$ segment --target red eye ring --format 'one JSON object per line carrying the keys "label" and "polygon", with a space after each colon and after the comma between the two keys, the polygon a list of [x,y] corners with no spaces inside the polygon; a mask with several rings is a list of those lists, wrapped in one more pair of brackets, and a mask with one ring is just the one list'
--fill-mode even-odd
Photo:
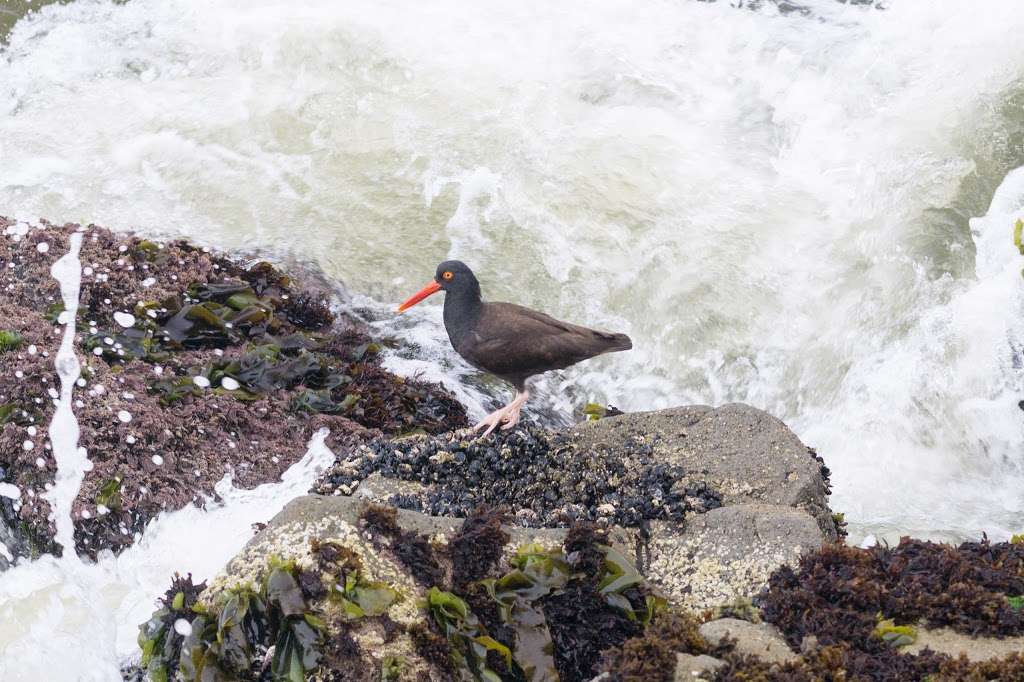
{"label": "red eye ring", "polygon": [[449,281],[454,278],[453,277],[453,273],[450,271],[445,271],[442,275],[442,279]]}

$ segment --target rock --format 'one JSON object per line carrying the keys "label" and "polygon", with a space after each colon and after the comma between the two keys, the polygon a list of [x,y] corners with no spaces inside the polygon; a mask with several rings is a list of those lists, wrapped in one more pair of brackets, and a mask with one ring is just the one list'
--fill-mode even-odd
{"label": "rock", "polygon": [[706,672],[712,673],[727,664],[723,661],[707,655],[695,655],[679,653],[676,658],[676,667],[674,677],[674,682],[688,682],[698,677]]}
{"label": "rock", "polygon": [[1010,637],[999,639],[988,637],[973,637],[945,628],[931,630],[924,628],[919,628],[914,642],[902,648],[901,652],[917,655],[927,648],[939,653],[947,654],[955,658],[963,654],[972,662],[977,662],[1003,658],[1011,654],[1024,652],[1024,636]]}
{"label": "rock", "polygon": [[419,482],[388,479],[377,471],[364,479],[354,489],[351,494],[356,497],[379,504],[388,504],[389,499],[395,495],[415,495],[424,493],[426,486]]}
{"label": "rock", "polygon": [[[214,485],[230,471],[233,485],[246,489],[274,480],[305,453],[310,437],[323,426],[331,428],[329,447],[417,429],[434,433],[466,423],[463,407],[440,387],[398,377],[385,370],[364,322],[329,308],[338,285],[321,281],[314,273],[286,274],[263,262],[247,263],[178,241],[161,244],[91,225],[82,228],[82,271],[76,346],[82,368],[73,408],[80,427],[79,446],[89,451],[91,464],[73,506],[76,551],[92,557],[106,548],[118,552],[131,544],[152,517],[215,496]],[[0,503],[0,571],[11,558],[64,551],[54,541],[50,506],[44,494],[56,477],[56,465],[46,448],[47,431],[59,382],[53,364],[61,339],[62,304],[58,285],[49,269],[63,255],[79,225],[27,224],[0,217],[0,333],[17,336],[21,343],[0,348],[0,480],[24,492],[17,505]]]}
{"label": "rock", "polygon": [[827,539],[836,540],[837,530],[827,503],[828,490],[827,471],[809,450],[785,424],[762,410],[743,404],[728,404],[716,409],[700,405],[629,414],[581,423],[571,430],[579,438],[575,447],[581,451],[592,450],[603,451],[620,449],[627,442],[649,445],[655,458],[668,464],[680,465],[687,473],[686,481],[705,482],[721,494],[724,505],[754,503],[789,506],[804,510],[813,516]]}
{"label": "rock", "polygon": [[568,526],[575,520],[590,520],[606,525],[640,526],[647,519],[683,521],[687,514],[721,506],[721,496],[703,483],[685,484],[683,468],[656,461],[647,446],[625,443],[614,451],[595,452],[578,449],[574,435],[527,425],[482,438],[465,429],[434,437],[418,436],[396,439],[380,439],[340,451],[337,461],[314,485],[311,491],[323,494],[358,494],[386,501],[399,507],[438,516],[467,517],[479,504],[510,509],[519,525],[534,527]]}
{"label": "rock", "polygon": [[647,575],[665,591],[670,600],[698,611],[756,595],[766,583],[772,572],[783,564],[796,565],[802,553],[819,548],[823,540],[818,524],[806,511],[783,506],[758,504],[745,504],[719,508],[691,518],[682,530],[672,524],[652,522],[649,546],[649,561],[644,565]]}
{"label": "rock", "polygon": [[801,639],[800,653],[805,656],[809,656],[819,648],[820,644],[816,635],[806,635]]}
{"label": "rock", "polygon": [[[403,595],[403,599],[387,611],[391,619],[405,627],[423,621],[422,614],[417,606],[422,590],[409,570],[374,546],[372,534],[361,532],[358,527],[358,518],[365,501],[345,497],[304,496],[291,502],[233,558],[202,594],[201,599],[206,605],[214,604],[219,594],[237,584],[256,584],[270,556],[296,561],[303,568],[313,565],[309,541],[336,542],[357,554],[363,577],[368,581],[385,583]],[[429,679],[442,673],[419,655],[408,635],[401,633],[385,645],[384,635],[375,624],[368,623],[349,632],[358,649],[359,663],[348,661],[353,669],[380,670],[385,655],[401,657],[410,676],[424,674]],[[432,518],[410,512],[400,512],[399,526],[439,539],[453,532],[457,526],[457,520]]]}
{"label": "rock", "polygon": [[767,623],[755,624],[742,620],[728,618],[705,623],[700,626],[700,633],[713,647],[719,644],[727,637],[736,640],[735,649],[739,654],[753,655],[768,663],[785,663],[798,660],[799,656],[790,649],[782,635],[776,627]]}
{"label": "rock", "polygon": [[[285,559],[299,557],[307,553],[310,540],[337,540],[361,550],[374,563],[378,552],[369,545],[368,538],[358,532],[357,527],[359,516],[366,504],[366,500],[342,496],[305,495],[289,502],[226,566],[219,577],[210,584],[210,589],[214,591],[223,577],[229,585],[232,580],[244,579],[260,558],[275,554]],[[425,535],[438,542],[448,541],[462,523],[462,519],[430,516],[411,511],[398,509],[396,513],[396,521],[400,528]],[[560,545],[565,537],[565,529],[531,529],[505,526],[512,538],[507,548],[512,552],[519,544],[538,543],[548,546]],[[627,541],[627,536],[619,535],[615,542],[622,547]],[[385,561],[381,571],[394,572],[394,568],[387,568],[392,562]]]}
{"label": "rock", "polygon": [[[785,563],[796,564],[802,554],[837,536],[827,501],[827,471],[809,450],[778,420],[748,405],[729,405],[716,409],[700,405],[616,416],[553,432],[530,427],[497,434],[486,440],[458,434],[371,442],[340,453],[337,463],[313,486],[314,492],[357,496],[437,515],[465,516],[479,504],[506,507],[520,526],[565,526],[573,518],[629,528],[631,554],[649,579],[660,585],[674,604],[699,611],[757,595],[774,569]],[[645,523],[649,534],[634,530]]]}
{"label": "rock", "polygon": [[[377,506],[368,514],[369,503],[355,497],[306,495],[291,502],[235,556],[202,593],[199,601],[214,614],[225,592],[243,585],[260,585],[270,560],[296,566],[300,574],[316,575],[324,555],[321,548],[328,546],[350,566],[358,566],[359,584],[388,586],[402,596],[388,607],[385,619],[366,617],[351,618],[339,617],[335,600],[328,597],[308,603],[325,623],[326,642],[350,641],[342,650],[327,656],[327,670],[365,670],[367,675],[353,680],[383,680],[381,671],[392,658],[401,660],[401,681],[453,679],[438,661],[448,662],[447,654],[426,658],[422,634],[428,630],[423,602],[434,587],[445,590],[461,585],[460,594],[467,595],[468,581],[459,582],[457,576],[466,570],[458,551],[450,550],[461,542],[454,538],[464,524],[462,519],[432,517],[406,510],[388,510]],[[487,574],[496,577],[510,570],[508,561],[523,544],[559,549],[568,536],[563,529],[534,529],[504,526],[509,539],[493,558],[497,560]],[[623,614],[616,616],[626,627],[616,645],[637,633],[636,622]],[[607,540],[621,552],[628,552],[629,534],[614,532]],[[601,560],[574,565],[572,570],[590,581],[588,566],[603,566]],[[559,599],[555,597],[544,606],[544,633],[555,628],[549,607]],[[606,619],[590,636],[608,637],[609,624]],[[478,561],[475,547],[488,542],[484,536],[474,536],[473,561]],[[411,554],[405,550],[422,542],[423,554]],[[426,563],[437,567],[426,576],[418,570]],[[494,604],[483,591],[484,604]],[[600,650],[594,652],[593,664],[598,662]],[[332,570],[330,583],[340,580]],[[303,579],[299,584],[305,587],[310,581]],[[475,614],[478,607],[468,601]],[[312,584],[323,585],[318,577]],[[576,589],[571,582],[566,591]],[[571,623],[575,633],[579,624]],[[596,591],[594,580],[589,589]]]}
{"label": "rock", "polygon": [[[802,510],[779,505],[741,504],[711,510],[703,514],[692,514],[684,524],[668,521],[650,521],[647,537],[636,529],[615,527],[624,551],[675,605],[699,611],[753,597],[762,589],[771,573],[783,563],[795,565],[802,553],[822,546],[823,535],[814,519]],[[420,483],[391,479],[374,472],[361,482],[353,493],[355,497],[385,504],[395,495],[409,494],[424,487]],[[554,540],[565,530],[550,529]]]}

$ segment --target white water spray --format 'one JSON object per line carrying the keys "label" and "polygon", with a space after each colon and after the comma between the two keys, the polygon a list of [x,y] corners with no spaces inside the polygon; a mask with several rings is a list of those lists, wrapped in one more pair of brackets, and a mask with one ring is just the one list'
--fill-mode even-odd
{"label": "white water spray", "polygon": [[306,454],[282,474],[281,481],[248,490],[235,489],[227,476],[215,486],[219,502],[207,501],[204,509],[192,506],[158,516],[148,524],[140,540],[116,557],[104,551],[95,564],[59,559],[48,555],[34,561],[23,561],[0,575],[0,679],[55,682],[113,682],[120,679],[120,665],[139,656],[137,643],[138,627],[156,609],[156,600],[169,586],[173,573],[192,573],[195,583],[212,578],[253,535],[253,521],[267,521],[289,501],[305,493],[319,474],[334,461],[334,455],[325,445],[326,429],[312,437]]}
{"label": "white water spray", "polygon": [[85,474],[91,466],[86,452],[78,447],[79,426],[72,409],[72,396],[75,383],[80,374],[80,366],[74,348],[81,279],[81,264],[78,257],[82,241],[82,232],[75,232],[70,237],[69,251],[52,265],[51,274],[59,283],[65,313],[60,317],[65,325],[62,342],[54,360],[61,384],[60,395],[49,428],[50,441],[57,468],[53,488],[44,495],[50,504],[56,529],[55,541],[63,547],[63,556],[69,560],[76,559],[72,505],[77,496]]}
{"label": "white water spray", "polygon": [[[567,389],[635,411],[692,402],[746,401],[775,412],[821,452],[834,472],[834,508],[881,539],[904,531],[952,538],[1018,531],[1024,504],[1020,369],[1013,364],[1021,284],[1010,234],[1022,207],[1018,173],[1007,176],[987,211],[993,189],[1019,163],[1024,21],[1018,0],[989,0],[982,11],[964,0],[892,0],[885,11],[822,0],[806,0],[813,17],[736,9],[730,3],[521,0],[515,3],[285,0],[84,0],[48,8],[16,28],[0,68],[0,211],[188,237],[222,248],[260,249],[317,261],[329,274],[381,301],[399,301],[424,283],[439,262],[452,255],[472,263],[491,298],[521,302],[570,320],[629,332],[636,350],[591,362],[548,381],[549,393],[568,403]],[[20,660],[80,613],[53,594],[76,589],[77,578],[56,572],[51,587],[38,588],[19,566],[10,578],[28,592],[0,614],[0,661]],[[450,355],[435,305],[427,304],[395,323],[382,316],[377,328],[419,343],[393,366],[448,381],[468,371]],[[127,562],[123,573],[87,585],[82,594],[136,590]],[[108,673],[120,649],[100,636],[98,666]],[[143,590],[150,601],[176,564]],[[37,633],[16,647],[1,643],[34,627]],[[168,553],[183,555],[186,544],[164,539]]]}

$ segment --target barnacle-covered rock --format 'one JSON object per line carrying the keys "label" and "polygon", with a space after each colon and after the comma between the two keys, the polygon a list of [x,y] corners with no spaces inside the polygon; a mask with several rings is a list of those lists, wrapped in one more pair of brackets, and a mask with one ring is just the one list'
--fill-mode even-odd
{"label": "barnacle-covered rock", "polygon": [[524,426],[481,439],[469,432],[368,441],[339,451],[337,461],[312,488],[320,494],[354,495],[433,515],[466,517],[478,504],[506,507],[512,524],[527,527],[564,527],[581,520],[630,529],[642,550],[638,556],[647,576],[661,587],[675,604],[699,611],[758,594],[777,567],[794,562],[837,534],[827,502],[827,472],[820,460],[779,421],[752,407],[733,405],[714,410],[698,406],[601,418],[559,432]]}
{"label": "barnacle-covered rock", "polygon": [[104,549],[120,550],[134,542],[148,521],[159,513],[215,497],[214,485],[228,474],[235,486],[249,488],[275,479],[303,455],[310,436],[322,427],[330,427],[329,445],[416,430],[435,433],[466,423],[464,409],[441,387],[395,376],[381,367],[382,339],[371,338],[366,327],[347,314],[332,309],[335,292],[314,275],[295,277],[265,262],[236,260],[181,241],[159,243],[93,226],[29,224],[0,218],[0,463],[0,481],[19,491],[17,497],[0,496],[0,570],[17,557],[64,551],[52,541],[54,530],[43,494],[57,472],[45,435],[60,382],[52,364],[67,320],[50,266],[67,251],[70,233],[82,231],[82,281],[75,342],[83,370],[72,400],[81,431],[80,442],[92,463],[72,508],[77,552],[92,556]]}
{"label": "barnacle-covered rock", "polygon": [[712,645],[717,645],[728,639],[735,640],[734,649],[737,653],[756,656],[764,661],[772,663],[784,663],[797,660],[799,656],[791,650],[777,628],[767,623],[755,624],[742,620],[730,618],[725,618],[702,624],[699,633]]}
{"label": "barnacle-covered rock", "polygon": [[666,466],[676,467],[685,473],[680,485],[703,485],[718,492],[724,505],[755,503],[801,508],[815,518],[826,539],[836,539],[837,531],[828,502],[829,472],[821,460],[781,421],[764,411],[744,404],[729,404],[716,408],[700,405],[686,406],[650,412],[634,413],[581,423],[571,429],[577,451],[595,453],[646,450],[650,460]]}
{"label": "barnacle-covered rock", "polygon": [[814,518],[802,510],[778,505],[738,504],[714,509],[704,514],[693,515],[683,527],[660,521],[651,523],[647,559],[644,565],[648,575],[676,602],[697,612],[756,596],[779,567],[796,564],[803,555],[822,547],[823,536]]}
{"label": "barnacle-covered rock", "polygon": [[571,435],[532,427],[521,427],[483,439],[466,430],[437,436],[416,436],[400,439],[378,439],[341,452],[337,464],[320,478],[313,490],[323,494],[351,494],[358,489],[372,493],[373,487],[361,488],[361,484],[375,474],[399,482],[418,484],[414,489],[407,486],[376,486],[385,502],[433,515],[466,517],[477,505],[508,506],[517,525],[539,527],[566,526],[578,520],[635,527],[655,518],[680,523],[688,511],[701,512],[720,506],[721,496],[704,483],[683,484],[686,472],[682,467],[657,461],[646,448],[624,443],[617,449],[583,451]]}
{"label": "barnacle-covered rock", "polygon": [[[159,668],[184,680],[198,679],[203,673],[257,679],[269,669],[274,679],[398,680],[587,680],[597,674],[602,653],[641,633],[650,624],[666,617],[666,603],[630,562],[627,535],[602,531],[593,526],[577,526],[569,530],[527,529],[501,525],[501,513],[482,509],[465,520],[432,517],[345,497],[306,496],[290,503],[240,552],[198,597],[189,626],[171,632],[172,615],[165,604],[141,630],[142,665],[150,670]],[[283,645],[292,647],[288,664],[278,662]],[[305,634],[281,630],[294,625]]]}

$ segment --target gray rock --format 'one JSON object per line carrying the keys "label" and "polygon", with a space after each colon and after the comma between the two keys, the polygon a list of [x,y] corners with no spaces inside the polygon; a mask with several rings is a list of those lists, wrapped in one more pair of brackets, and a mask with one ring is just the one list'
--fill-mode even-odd
{"label": "gray rock", "polygon": [[23,543],[16,533],[0,517],[0,572],[5,571],[11,564],[12,559],[23,554],[18,549]]}
{"label": "gray rock", "polygon": [[[337,542],[358,556],[362,577],[371,582],[382,582],[399,591],[404,598],[390,607],[387,612],[391,619],[406,626],[424,623],[424,611],[417,605],[425,596],[425,589],[390,552],[376,547],[372,535],[359,525],[359,516],[367,501],[355,497],[307,495],[293,500],[233,558],[202,594],[201,600],[208,605],[214,604],[222,591],[240,584],[257,584],[270,556],[295,561],[298,566],[308,568],[316,563],[310,549],[310,540]],[[384,656],[397,656],[403,660],[403,680],[424,679],[446,679],[445,674],[420,655],[409,633],[403,632],[390,638],[376,619],[350,620],[348,633],[359,646],[359,663],[345,661],[360,671],[378,671]],[[396,521],[400,527],[427,535],[434,541],[446,541],[461,525],[461,519],[431,517],[411,511],[398,510]],[[522,543],[539,543],[548,547],[560,545],[564,541],[565,531],[558,529],[505,528],[513,538],[505,549],[510,555]],[[617,534],[611,542],[626,551],[623,534]],[[325,602],[319,606],[329,617],[337,607]],[[444,557],[439,554],[443,570],[449,572],[451,567],[444,565]],[[327,617],[329,628],[340,619]],[[357,676],[353,680],[371,680],[370,676]],[[328,629],[328,638],[338,632]]]}
{"label": "gray rock", "polygon": [[652,522],[648,562],[644,565],[647,575],[664,590],[671,601],[697,611],[742,599],[750,599],[760,591],[773,571],[783,564],[795,565],[802,553],[821,547],[823,536],[814,518],[802,510],[784,506],[757,504],[726,506],[691,518],[682,531],[670,523]]}
{"label": "gray rock", "polygon": [[768,663],[784,663],[797,660],[799,656],[792,651],[776,627],[767,623],[755,624],[742,620],[727,618],[705,623],[700,626],[700,633],[711,645],[717,645],[727,636],[736,640],[736,651],[741,654],[754,655]]}
{"label": "gray rock", "polygon": [[800,653],[805,656],[809,656],[815,652],[820,646],[818,639],[815,635],[806,635],[801,639]]}
{"label": "gray rock", "polygon": [[[663,590],[672,603],[697,611],[756,595],[772,573],[781,563],[794,563],[802,552],[821,545],[821,534],[811,516],[797,509],[768,505],[737,505],[694,516],[683,531],[668,522],[651,523],[651,535],[646,544],[635,529],[613,528],[611,543],[639,566],[646,576]],[[225,572],[235,580],[269,554],[287,555],[304,553],[311,537],[366,541],[354,529],[365,501],[356,497],[307,495],[291,502],[258,534],[228,566]],[[436,517],[399,509],[397,520],[401,527],[446,541],[460,525],[461,519]],[[507,526],[512,539],[508,546],[510,553],[516,546],[533,541],[552,546],[562,544],[566,529],[537,529]]]}
{"label": "gray rock", "polygon": [[763,411],[744,404],[729,404],[716,409],[706,406],[687,406],[651,412],[633,413],[579,424],[571,430],[578,438],[579,449],[618,450],[627,441],[649,445],[657,457],[668,463],[681,465],[688,473],[686,481],[703,481],[722,493],[724,504],[760,503],[793,507],[805,510],[814,517],[826,538],[836,539],[836,529],[827,501],[826,484],[822,476],[820,463],[811,456],[809,450],[784,423]]}
{"label": "gray rock", "polygon": [[900,649],[902,653],[918,654],[926,648],[939,653],[947,654],[955,658],[963,654],[973,662],[978,662],[1005,657],[1012,653],[1024,653],[1024,636],[1012,637],[1001,639],[982,637],[973,637],[945,628],[931,630],[919,627],[914,643]]}
{"label": "gray rock", "polygon": [[702,655],[696,656],[689,654],[678,653],[676,659],[676,666],[674,676],[674,682],[689,682],[706,672],[714,672],[727,664],[725,662],[707,655]]}
{"label": "gray rock", "polygon": [[[753,407],[735,404],[715,409],[705,406],[688,406],[652,412],[635,413],[579,424],[569,429],[565,446],[582,458],[591,453],[617,457],[651,457],[680,467],[687,473],[680,483],[705,482],[723,495],[724,507],[701,514],[691,514],[684,522],[651,521],[649,537],[642,537],[634,530],[621,530],[619,536],[642,571],[663,589],[674,604],[700,611],[755,596],[764,586],[771,573],[782,564],[795,564],[803,552],[820,547],[824,539],[834,539],[836,530],[829,510],[820,465],[784,423]],[[420,493],[432,486],[389,479],[375,472],[354,490],[352,495],[385,503],[395,493]]]}
{"label": "gray rock", "polygon": [[[368,501],[354,497],[306,495],[290,502],[230,561],[211,587],[218,585],[223,577],[231,584],[248,579],[265,564],[266,557],[276,555],[286,559],[303,557],[307,554],[310,540],[333,540],[354,548],[370,564],[380,564],[377,568],[391,574],[375,579],[387,582],[395,580],[405,583],[412,581],[396,563],[381,558],[371,543],[372,538],[358,528],[359,515]],[[463,523],[461,519],[430,516],[407,510],[397,510],[396,522],[404,530],[420,533],[440,541],[447,541]],[[536,529],[505,526],[512,539],[507,547],[511,553],[521,544],[538,543],[548,546],[561,545],[565,536],[565,529]],[[632,537],[619,530],[612,538],[613,545],[628,553]]]}

